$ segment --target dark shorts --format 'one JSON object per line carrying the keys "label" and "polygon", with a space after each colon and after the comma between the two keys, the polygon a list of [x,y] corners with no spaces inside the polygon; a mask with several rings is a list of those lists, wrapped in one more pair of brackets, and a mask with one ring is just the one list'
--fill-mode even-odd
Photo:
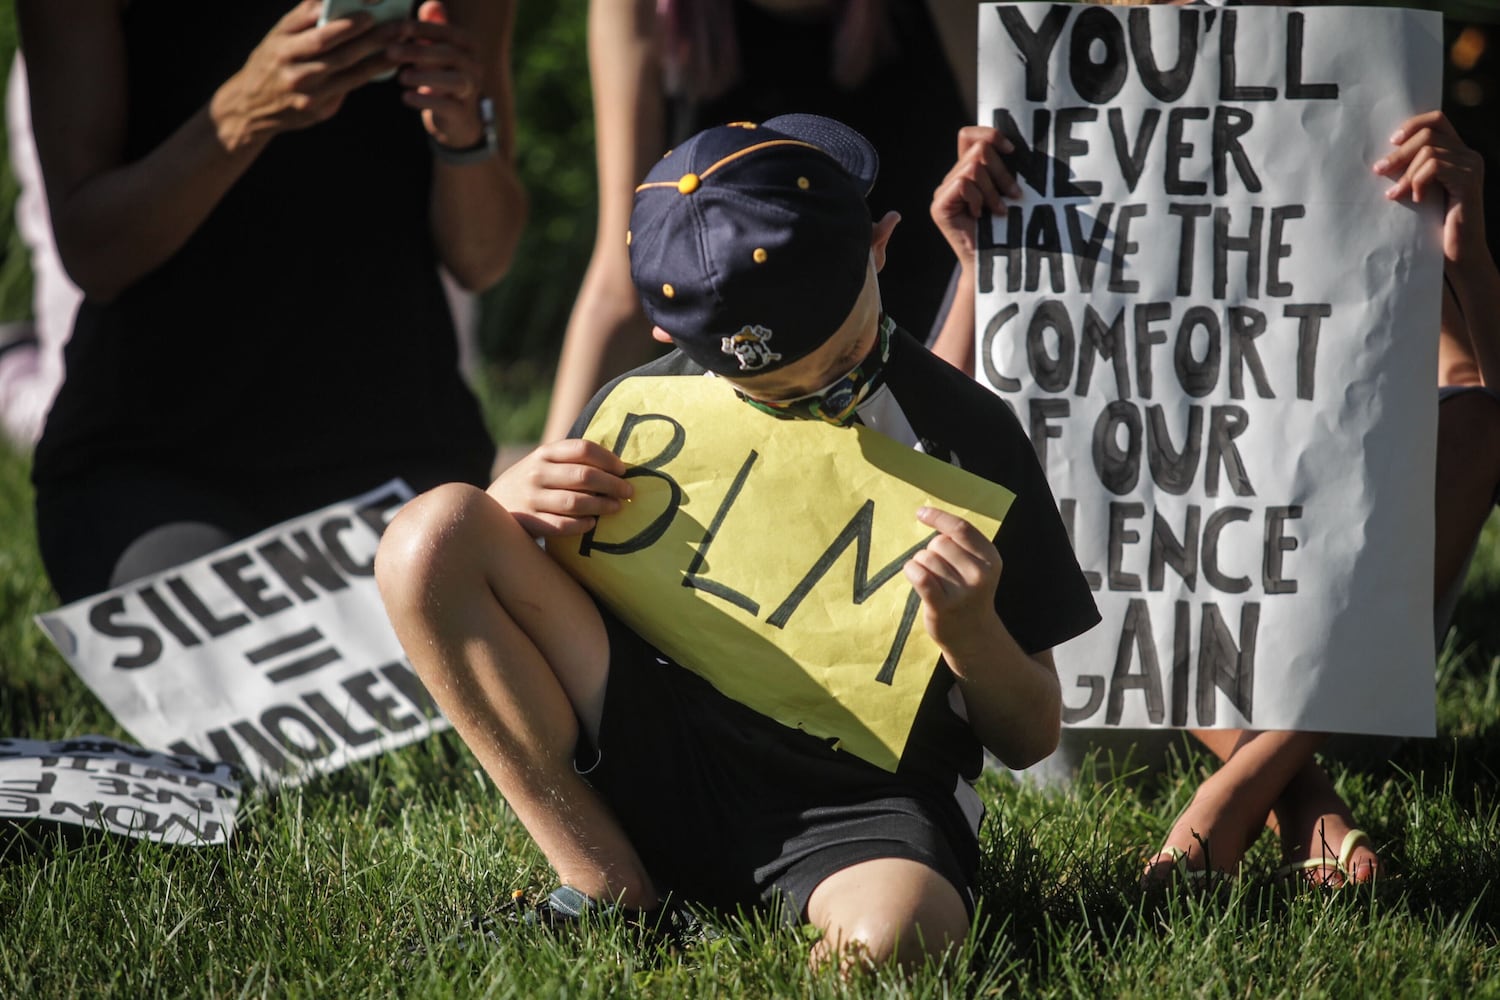
{"label": "dark shorts", "polygon": [[974,857],[974,834],[946,817],[950,814],[920,787],[725,698],[702,679],[674,663],[601,609],[611,638],[610,670],[597,748],[580,741],[575,766],[614,810],[660,891],[725,911],[769,903],[789,922],[804,919],[809,896],[826,877],[852,865],[879,857],[920,861],[953,884],[972,916],[976,870],[960,862],[954,843],[969,842],[963,856]]}

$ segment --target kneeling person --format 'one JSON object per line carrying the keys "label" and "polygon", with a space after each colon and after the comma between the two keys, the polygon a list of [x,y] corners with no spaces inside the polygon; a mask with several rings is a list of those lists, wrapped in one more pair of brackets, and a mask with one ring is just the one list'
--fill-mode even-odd
{"label": "kneeling person", "polygon": [[[604,447],[577,437],[541,446],[483,492],[455,483],[418,496],[392,522],[377,554],[377,579],[397,633],[424,682],[568,888],[562,897],[649,911],[667,895],[724,909],[770,903],[823,931],[814,960],[837,954],[913,962],[963,939],[973,918],[981,808],[975,789],[986,747],[1011,766],[1022,767],[1051,753],[1059,737],[1061,700],[1049,648],[1090,628],[1099,618],[1029,441],[999,399],[929,352],[882,313],[877,275],[898,216],[871,221],[865,200],[878,166],[864,137],[829,119],[794,114],[765,122],[708,128],[666,156],[638,189],[630,226],[632,275],[658,336],[679,350],[630,374],[726,378],[746,404],[787,418],[861,424],[1008,488],[1016,497],[995,540],[953,514],[925,507],[913,513],[935,536],[902,570],[922,602],[922,623],[941,652],[898,766],[890,772],[734,701],[628,629],[544,552],[535,539],[583,534],[633,496],[625,462]],[[620,380],[603,389],[574,429],[578,433]]]}

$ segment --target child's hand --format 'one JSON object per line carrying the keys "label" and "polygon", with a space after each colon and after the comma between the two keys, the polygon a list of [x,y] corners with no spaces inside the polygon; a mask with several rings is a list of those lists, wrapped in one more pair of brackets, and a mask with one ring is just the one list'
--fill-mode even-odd
{"label": "child's hand", "polygon": [[1373,165],[1375,173],[1396,180],[1385,196],[1393,200],[1410,195],[1413,201],[1420,203],[1427,197],[1446,195],[1443,247],[1447,262],[1454,263],[1486,249],[1482,198],[1484,164],[1481,156],[1466,146],[1441,111],[1432,111],[1407,119],[1390,139],[1396,150]]}
{"label": "child's hand", "polygon": [[1014,151],[1013,145],[993,127],[974,125],[965,127],[959,131],[957,161],[934,192],[929,213],[962,264],[966,266],[973,260],[977,247],[976,229],[978,220],[983,212],[999,213],[1005,210],[1005,198],[1019,199],[1023,194],[1000,157]]}
{"label": "child's hand", "polygon": [[633,486],[623,477],[629,466],[612,452],[598,444],[580,439],[568,439],[541,445],[502,473],[487,492],[518,520],[522,527],[534,537],[577,536],[592,528],[599,517],[619,511],[624,501],[633,495]]}
{"label": "child's hand", "polygon": [[904,565],[904,574],[923,601],[925,627],[953,666],[984,660],[992,653],[993,630],[1000,624],[994,609],[995,594],[1003,564],[994,543],[961,517],[935,508],[920,507],[916,518],[936,531],[938,535]]}

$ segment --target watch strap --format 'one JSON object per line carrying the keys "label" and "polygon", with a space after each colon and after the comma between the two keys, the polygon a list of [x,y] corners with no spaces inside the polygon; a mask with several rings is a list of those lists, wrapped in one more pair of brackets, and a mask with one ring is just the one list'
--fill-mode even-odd
{"label": "watch strap", "polygon": [[499,154],[500,148],[493,102],[490,97],[480,97],[479,104],[482,131],[480,139],[471,146],[457,149],[444,145],[429,135],[429,143],[435,156],[445,163],[461,165],[479,162],[493,158]]}

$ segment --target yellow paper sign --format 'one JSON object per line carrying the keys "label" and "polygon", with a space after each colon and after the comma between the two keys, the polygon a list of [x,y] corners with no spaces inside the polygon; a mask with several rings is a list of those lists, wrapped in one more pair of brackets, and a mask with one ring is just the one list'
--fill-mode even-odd
{"label": "yellow paper sign", "polygon": [[628,463],[635,496],[621,513],[602,519],[590,535],[548,541],[548,551],[631,628],[727,696],[788,726],[837,741],[841,748],[890,771],[896,769],[940,653],[922,624],[920,600],[902,573],[903,564],[933,536],[914,514],[923,504],[952,511],[992,538],[1013,497],[1003,488],[861,426],[840,428],[818,420],[781,420],[748,406],[720,379],[708,377],[636,377],[622,382],[598,409],[583,436],[613,450]]}

